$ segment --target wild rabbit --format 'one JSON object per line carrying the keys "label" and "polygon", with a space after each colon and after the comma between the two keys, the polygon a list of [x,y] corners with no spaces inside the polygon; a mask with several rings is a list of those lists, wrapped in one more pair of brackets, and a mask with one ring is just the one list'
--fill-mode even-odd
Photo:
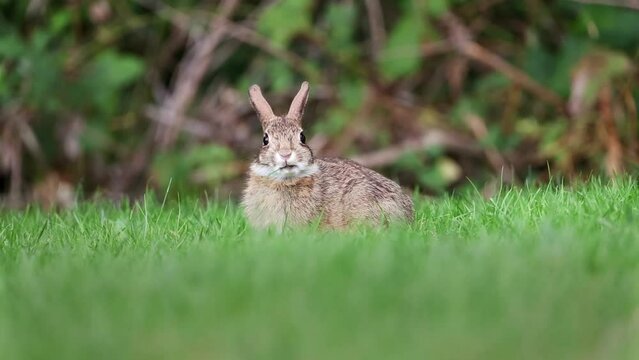
{"label": "wild rabbit", "polygon": [[258,228],[273,227],[279,229],[292,225],[303,225],[318,221],[323,227],[340,228],[353,223],[381,224],[393,220],[411,221],[413,217],[413,204],[410,197],[403,193],[399,185],[381,175],[350,160],[334,158],[314,158],[312,151],[307,145],[301,122],[309,93],[309,82],[303,82],[286,115],[276,116],[262,94],[259,86],[253,85],[249,90],[250,101],[259,118],[264,132],[263,143],[258,155],[251,164],[242,203],[246,217],[252,226]]}

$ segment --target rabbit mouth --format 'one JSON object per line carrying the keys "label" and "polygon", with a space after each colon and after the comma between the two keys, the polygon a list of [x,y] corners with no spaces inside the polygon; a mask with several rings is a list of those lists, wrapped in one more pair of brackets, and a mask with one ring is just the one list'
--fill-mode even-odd
{"label": "rabbit mouth", "polygon": [[282,165],[253,163],[250,167],[251,173],[257,176],[262,176],[271,178],[275,180],[288,180],[295,178],[310,176],[318,172],[319,168],[317,164],[311,163],[288,164],[281,166]]}

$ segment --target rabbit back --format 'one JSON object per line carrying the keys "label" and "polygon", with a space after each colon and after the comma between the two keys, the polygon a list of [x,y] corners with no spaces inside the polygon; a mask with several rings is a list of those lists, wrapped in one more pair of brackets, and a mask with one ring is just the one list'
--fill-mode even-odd
{"label": "rabbit back", "polygon": [[354,161],[337,158],[322,158],[316,160],[320,170],[317,175],[317,181],[322,197],[322,222],[331,227],[341,227],[360,222],[379,224],[389,221],[400,220],[409,221],[413,220],[413,204],[411,198],[402,192],[401,187],[396,183],[376,172],[360,165]]}

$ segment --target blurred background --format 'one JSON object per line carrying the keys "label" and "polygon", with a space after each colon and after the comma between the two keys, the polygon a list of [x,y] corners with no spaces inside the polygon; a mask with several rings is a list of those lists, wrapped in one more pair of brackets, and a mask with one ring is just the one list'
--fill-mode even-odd
{"label": "blurred background", "polygon": [[276,112],[284,113],[303,79],[311,82],[311,96],[305,116],[305,132],[316,155],[350,157],[425,194],[438,195],[471,185],[488,194],[500,183],[523,184],[528,182],[575,181],[592,175],[609,176],[637,172],[639,161],[637,113],[639,40],[639,0],[560,1],[447,0],[413,1],[360,0],[356,1],[301,0],[274,1],[116,0],[0,0],[0,203],[14,207],[35,201],[47,206],[71,206],[76,199],[138,197],[149,189],[175,196],[198,195],[225,199],[238,197],[248,163],[260,148],[262,133],[246,97],[251,83],[259,83]]}

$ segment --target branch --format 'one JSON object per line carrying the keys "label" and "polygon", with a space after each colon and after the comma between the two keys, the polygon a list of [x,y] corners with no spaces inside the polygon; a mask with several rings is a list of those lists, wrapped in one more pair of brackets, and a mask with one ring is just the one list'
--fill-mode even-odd
{"label": "branch", "polygon": [[[270,39],[260,34],[249,26],[233,22],[223,17],[218,16],[217,19],[224,28],[225,34],[243,43],[253,46],[274,57],[284,62],[311,81],[316,80],[319,76],[313,69],[307,66],[307,61],[302,57],[285,49],[275,46]],[[192,32],[194,25],[193,17],[168,6],[162,5],[160,10],[156,10],[157,15],[172,23],[176,27],[187,33]]]}
{"label": "branch", "polygon": [[605,145],[607,150],[605,163],[607,175],[610,177],[620,174],[623,170],[623,149],[616,126],[612,110],[612,89],[610,84],[608,84],[602,88],[599,95],[599,104],[600,116],[605,136]]}
{"label": "branch", "polygon": [[278,47],[274,45],[270,40],[249,27],[229,21],[224,21],[224,25],[226,28],[228,35],[240,41],[255,47],[274,57],[286,62],[289,66],[297,71],[311,81],[316,80],[318,76],[312,69],[308,67],[305,59],[294,53]]}
{"label": "branch", "polygon": [[[196,138],[203,139],[210,138],[213,134],[211,128],[205,123],[196,119],[190,118],[184,115],[179,115],[182,117],[178,120],[182,125],[180,130]],[[166,116],[162,116],[162,109],[154,106],[148,106],[145,110],[145,115],[149,118],[163,125],[171,126],[174,122],[166,120]]]}
{"label": "branch", "polygon": [[625,106],[627,110],[627,116],[629,124],[628,127],[628,134],[630,134],[629,141],[629,148],[630,154],[632,159],[636,161],[637,153],[637,133],[637,124],[638,118],[637,107],[634,100],[632,92],[633,85],[632,80],[629,80],[626,85],[623,92],[623,99]]}
{"label": "branch", "polygon": [[224,0],[220,6],[220,15],[213,17],[209,25],[210,31],[201,38],[197,39],[180,62],[175,79],[173,89],[159,106],[161,110],[158,115],[162,117],[159,123],[165,124],[158,129],[156,139],[161,147],[170,147],[176,139],[184,119],[182,115],[193,101],[203,77],[213,56],[213,52],[226,34],[225,20],[230,16],[238,4],[238,0]]}
{"label": "branch", "polygon": [[432,129],[419,138],[408,140],[396,145],[388,147],[384,149],[356,156],[351,159],[364,166],[373,168],[386,166],[395,162],[401,157],[406,154],[423,150],[434,147],[440,147],[469,154],[479,155],[483,152],[473,141],[460,136],[456,134],[439,129]]}
{"label": "branch", "polygon": [[443,54],[448,52],[453,49],[450,43],[446,41],[434,41],[436,42],[424,43],[421,47],[421,54],[423,58]]}
{"label": "branch", "polygon": [[[492,147],[484,149],[484,153],[489,163],[496,173],[501,176],[503,182],[511,184],[515,182],[514,170],[511,164],[508,163],[495,147]],[[477,140],[484,140],[488,135],[488,129],[483,119],[475,114],[468,114],[464,120],[471,131]]]}
{"label": "branch", "polygon": [[473,60],[481,63],[501,73],[518,85],[532,93],[543,101],[555,106],[563,111],[564,107],[564,102],[562,98],[553,91],[544,87],[525,73],[507,62],[499,56],[473,41],[471,33],[460,21],[457,17],[450,13],[442,17],[442,18],[449,31],[449,41],[455,50],[461,54]]}
{"label": "branch", "polygon": [[384,24],[383,12],[379,0],[365,0],[365,5],[367,13],[371,39],[371,52],[374,59],[377,59],[379,53],[384,45],[386,38],[386,34]]}

